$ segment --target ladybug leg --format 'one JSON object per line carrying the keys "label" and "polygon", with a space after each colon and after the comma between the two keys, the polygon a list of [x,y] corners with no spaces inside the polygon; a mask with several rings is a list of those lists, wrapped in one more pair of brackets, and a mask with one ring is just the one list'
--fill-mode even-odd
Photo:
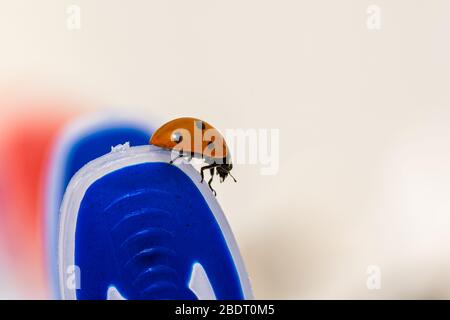
{"label": "ladybug leg", "polygon": [[202,183],[204,180],[204,170],[215,168],[218,165],[216,164],[212,164],[204,166],[200,169],[201,179],[200,183]]}
{"label": "ladybug leg", "polygon": [[180,158],[182,158],[184,155],[182,151],[181,151],[175,159],[171,159],[169,163],[172,164],[177,160]]}
{"label": "ladybug leg", "polygon": [[206,170],[208,166],[205,166],[200,169],[201,179],[200,183],[203,183],[204,179],[204,170]]}
{"label": "ladybug leg", "polygon": [[191,153],[187,156],[186,161],[189,162],[192,160],[193,156],[193,154]]}
{"label": "ladybug leg", "polygon": [[212,183],[215,171],[214,167],[210,169],[211,178],[210,179],[208,182],[209,187],[213,193],[215,197],[217,195],[216,191],[212,188],[211,183]]}

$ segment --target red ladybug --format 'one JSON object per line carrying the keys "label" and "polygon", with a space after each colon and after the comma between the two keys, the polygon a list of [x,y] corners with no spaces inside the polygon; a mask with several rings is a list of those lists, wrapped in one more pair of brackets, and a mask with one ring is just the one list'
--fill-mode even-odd
{"label": "red ladybug", "polygon": [[[150,144],[169,150],[173,150],[178,152],[178,157],[188,157],[188,159],[197,158],[203,159],[207,165],[203,166],[200,171],[201,175],[201,182],[204,182],[204,170],[210,169],[211,178],[207,183],[215,196],[217,194],[211,185],[215,173],[220,176],[220,181],[223,182],[229,174],[236,183],[236,179],[230,173],[233,167],[225,140],[218,130],[206,122],[199,119],[188,117],[182,118],[178,118],[168,122],[155,131],[150,140]],[[169,162],[173,163],[175,159]]]}

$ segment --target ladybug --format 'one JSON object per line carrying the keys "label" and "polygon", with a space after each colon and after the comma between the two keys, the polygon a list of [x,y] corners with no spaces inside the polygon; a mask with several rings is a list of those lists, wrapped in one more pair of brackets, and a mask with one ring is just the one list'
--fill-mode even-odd
{"label": "ladybug", "polygon": [[220,182],[222,182],[230,175],[236,183],[237,182],[230,172],[233,167],[230,157],[229,150],[223,137],[218,130],[205,121],[196,118],[188,117],[183,117],[172,120],[166,123],[154,132],[149,142],[150,144],[169,150],[177,152],[178,156],[170,161],[171,165],[177,159],[186,156],[189,162],[192,158],[203,159],[206,165],[200,168],[201,180],[202,184],[204,180],[204,171],[209,169],[211,177],[208,184],[215,197],[216,192],[211,185],[215,173],[220,177]]}

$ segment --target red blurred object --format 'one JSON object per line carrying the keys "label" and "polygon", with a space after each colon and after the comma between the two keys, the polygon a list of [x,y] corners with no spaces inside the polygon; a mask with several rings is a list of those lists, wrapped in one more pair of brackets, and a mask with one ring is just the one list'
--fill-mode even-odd
{"label": "red blurred object", "polygon": [[[7,270],[12,270],[11,280],[17,288],[20,295],[27,299],[41,299],[49,297],[45,261],[45,247],[43,233],[44,213],[44,193],[51,147],[55,141],[59,131],[67,119],[68,115],[56,115],[49,111],[43,111],[38,114],[30,115],[23,117],[10,119],[4,128],[0,142],[2,149],[0,156],[0,237],[5,257],[1,263],[7,263]],[[44,110],[58,110],[47,106]]]}

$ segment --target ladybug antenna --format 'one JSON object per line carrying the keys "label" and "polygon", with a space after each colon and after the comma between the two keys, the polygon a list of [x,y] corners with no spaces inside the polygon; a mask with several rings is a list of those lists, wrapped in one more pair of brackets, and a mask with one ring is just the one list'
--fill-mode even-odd
{"label": "ladybug antenna", "polygon": [[234,182],[238,182],[237,181],[234,177],[230,172],[229,170],[228,173],[232,178],[234,181]]}

